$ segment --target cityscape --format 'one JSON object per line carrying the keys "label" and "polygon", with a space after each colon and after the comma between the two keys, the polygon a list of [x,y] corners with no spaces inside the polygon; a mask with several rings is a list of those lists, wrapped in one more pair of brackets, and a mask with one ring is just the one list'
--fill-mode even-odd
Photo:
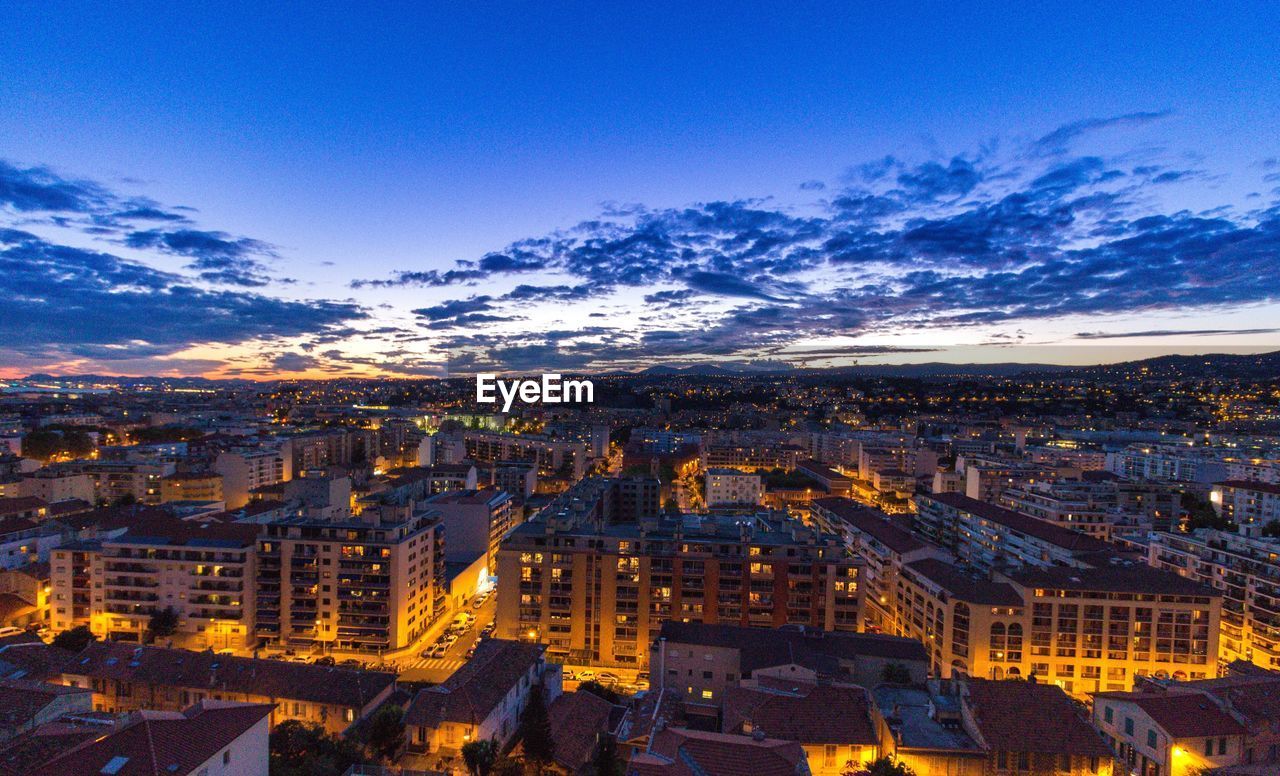
{"label": "cityscape", "polygon": [[1162,7],[1157,20],[1122,8],[877,8],[870,5],[572,7],[319,4],[306,9],[133,4],[115,9],[17,4],[0,10],[0,293],[0,776],[1280,776],[1280,284],[1280,49],[1276,6]]}

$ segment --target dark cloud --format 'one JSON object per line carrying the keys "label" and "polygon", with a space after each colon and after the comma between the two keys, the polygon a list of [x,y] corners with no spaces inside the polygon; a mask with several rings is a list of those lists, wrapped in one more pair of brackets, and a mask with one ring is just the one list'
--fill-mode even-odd
{"label": "dark cloud", "polygon": [[191,229],[171,230],[152,229],[130,233],[123,239],[126,246],[136,249],[156,249],[160,252],[192,259],[187,268],[197,271],[200,278],[209,282],[243,286],[265,286],[269,281],[266,267],[259,258],[276,258],[275,249],[267,243],[249,238],[235,237],[222,232]]}
{"label": "dark cloud", "polygon": [[163,356],[203,343],[235,344],[280,337],[298,337],[328,332],[348,321],[364,318],[366,314],[354,304],[324,301],[286,301],[252,293],[210,290],[191,285],[186,278],[106,253],[53,244],[25,231],[0,228],[0,288],[6,300],[5,314],[0,317],[0,348],[37,360],[79,357],[103,360]]}
{"label": "dark cloud", "polygon": [[18,168],[0,159],[0,205],[25,213],[42,211],[77,214],[93,213],[106,205],[113,197],[97,183],[64,179],[45,167]]}
{"label": "dark cloud", "polygon": [[1152,330],[1128,332],[1081,332],[1074,336],[1079,339],[1111,339],[1149,337],[1206,336],[1215,335],[1246,335],[1279,333],[1280,328],[1257,328],[1255,329],[1208,329],[1186,330]]}
{"label": "dark cloud", "polygon": [[430,321],[440,321],[452,318],[465,314],[493,310],[492,297],[488,296],[477,296],[462,300],[453,300],[436,306],[411,310],[414,314]]}

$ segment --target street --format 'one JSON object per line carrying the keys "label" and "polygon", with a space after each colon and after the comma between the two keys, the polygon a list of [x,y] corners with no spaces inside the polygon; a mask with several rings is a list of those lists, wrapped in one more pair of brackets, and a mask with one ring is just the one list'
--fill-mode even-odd
{"label": "street", "polygon": [[[395,661],[401,671],[401,681],[427,681],[440,684],[467,661],[466,653],[476,641],[482,628],[493,619],[496,612],[497,595],[495,590],[480,609],[467,608],[476,618],[475,622],[467,632],[461,635],[441,658],[423,658],[420,653],[435,644],[435,638],[425,639],[417,645],[415,653]],[[445,621],[444,627],[434,631],[432,635],[441,634],[462,610],[451,613]]]}

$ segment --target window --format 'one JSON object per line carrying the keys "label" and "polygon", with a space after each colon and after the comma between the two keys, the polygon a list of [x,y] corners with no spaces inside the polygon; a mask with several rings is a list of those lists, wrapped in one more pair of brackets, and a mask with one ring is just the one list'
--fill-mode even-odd
{"label": "window", "polygon": [[834,767],[836,764],[838,746],[837,745],[827,744],[824,748],[824,767]]}
{"label": "window", "polygon": [[1109,724],[1113,723],[1114,714],[1113,707],[1107,706],[1104,709],[1104,717],[1105,721]]}
{"label": "window", "polygon": [[1212,738],[1210,738],[1205,740],[1204,747],[1204,752],[1205,756],[1213,756],[1214,742]]}
{"label": "window", "polygon": [[1132,718],[1126,716],[1124,724],[1124,731],[1126,735],[1133,735],[1134,731],[1134,722]]}
{"label": "window", "polygon": [[1148,747],[1154,749],[1157,747],[1158,739],[1156,731],[1153,729],[1149,729],[1147,733],[1147,743]]}
{"label": "window", "polygon": [[1058,770],[1065,772],[1071,772],[1071,755],[1068,753],[1064,753],[1059,756]]}
{"label": "window", "polygon": [[1223,737],[1219,738],[1218,755],[1225,755],[1227,752],[1227,738]]}
{"label": "window", "polygon": [[222,761],[224,765],[229,765],[231,758],[231,754],[230,749],[223,751]]}

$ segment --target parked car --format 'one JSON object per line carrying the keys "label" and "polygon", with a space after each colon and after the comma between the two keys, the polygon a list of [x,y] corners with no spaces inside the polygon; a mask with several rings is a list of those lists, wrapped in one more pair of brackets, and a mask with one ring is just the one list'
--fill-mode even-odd
{"label": "parked car", "polygon": [[314,661],[316,665],[331,666],[336,666],[336,658],[326,655],[318,658]]}
{"label": "parked car", "polygon": [[577,679],[581,682],[591,681],[596,679],[596,673],[591,670],[584,670],[577,674]]}
{"label": "parked car", "polygon": [[617,675],[607,671],[605,672],[601,672],[598,676],[598,680],[601,684],[608,685],[618,684],[621,678]]}

